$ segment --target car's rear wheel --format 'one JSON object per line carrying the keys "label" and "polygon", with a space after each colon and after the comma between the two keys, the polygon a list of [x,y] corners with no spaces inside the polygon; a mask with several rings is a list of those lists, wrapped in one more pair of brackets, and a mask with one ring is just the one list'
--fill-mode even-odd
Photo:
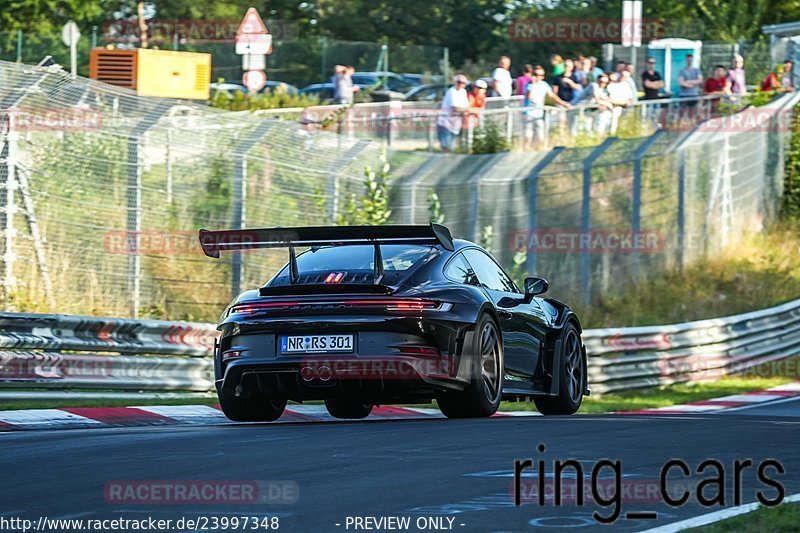
{"label": "car's rear wheel", "polygon": [[237,397],[233,391],[224,388],[219,390],[218,396],[221,408],[223,412],[230,420],[243,422],[256,421],[260,421],[264,422],[277,420],[283,413],[287,403],[286,399],[277,399],[258,394],[243,394]]}
{"label": "car's rear wheel", "polygon": [[586,362],[582,350],[580,335],[574,324],[570,323],[565,326],[561,336],[561,358],[557,360],[561,363],[560,373],[559,394],[555,396],[534,396],[534,402],[538,410],[544,415],[569,415],[575,413],[580,407],[586,386],[587,372]]}
{"label": "car's rear wheel", "polygon": [[371,412],[374,404],[357,399],[345,398],[325,399],[325,405],[330,415],[335,418],[344,419],[362,419],[367,417]]}
{"label": "car's rear wheel", "polygon": [[476,367],[472,374],[472,379],[469,385],[462,391],[443,391],[437,394],[437,403],[443,414],[449,418],[487,417],[495,413],[499,407],[502,395],[502,391],[504,364],[502,342],[497,325],[490,316],[483,314],[476,325],[470,350],[464,354],[472,358]]}

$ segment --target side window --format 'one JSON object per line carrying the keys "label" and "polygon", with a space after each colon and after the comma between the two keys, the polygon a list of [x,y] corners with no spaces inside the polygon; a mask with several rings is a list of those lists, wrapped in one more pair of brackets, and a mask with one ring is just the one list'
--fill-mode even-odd
{"label": "side window", "polygon": [[464,256],[471,266],[477,276],[481,286],[491,290],[510,292],[517,292],[513,283],[498,264],[488,255],[484,252],[476,249],[471,249],[464,252]]}
{"label": "side window", "polygon": [[462,254],[458,254],[448,265],[444,272],[445,277],[455,282],[478,286],[479,284],[475,273],[470,265],[465,260]]}

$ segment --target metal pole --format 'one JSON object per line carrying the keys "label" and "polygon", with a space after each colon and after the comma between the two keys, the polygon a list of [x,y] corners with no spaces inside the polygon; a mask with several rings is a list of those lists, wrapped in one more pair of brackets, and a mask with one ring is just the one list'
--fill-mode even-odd
{"label": "metal pole", "polygon": [[166,188],[167,196],[166,198],[168,206],[173,204],[173,179],[171,155],[172,130],[169,126],[166,133],[165,163],[166,169]]}
{"label": "metal pole", "polygon": [[16,233],[14,222],[14,216],[16,209],[15,201],[17,186],[16,171],[18,156],[18,146],[19,136],[18,132],[12,130],[9,121],[6,139],[6,173],[4,187],[5,193],[3,215],[4,220],[3,227],[5,249],[3,258],[4,266],[3,284],[6,307],[11,307],[11,295],[15,286],[14,265],[16,258],[14,251],[14,240]]}
{"label": "metal pole", "polygon": [[449,48],[444,46],[443,55],[443,82],[448,84],[449,76]]}
{"label": "metal pole", "polygon": [[[633,165],[633,190],[631,226],[633,239],[636,239],[641,229],[641,200],[642,178],[642,159],[646,154],[658,138],[665,133],[666,129],[659,129],[642,143],[636,150],[634,154]],[[640,251],[636,248],[633,249],[633,278],[638,281],[639,272]]]}
{"label": "metal pole", "polygon": [[23,37],[23,33],[21,29],[17,29],[17,41],[16,60],[18,63],[22,63]]}
{"label": "metal pole", "polygon": [[75,26],[71,25],[70,28],[70,55],[71,75],[73,78],[77,78],[77,42],[78,38],[76,34],[76,30]]}
{"label": "metal pole", "polygon": [[[587,158],[583,161],[583,185],[581,219],[581,239],[585,239],[591,228],[591,192],[592,164],[618,139],[615,137],[609,137],[602,144],[595,148]],[[581,255],[581,288],[583,295],[583,303],[587,308],[591,302],[590,291],[590,251],[588,247],[582,246]]]}
{"label": "metal pole", "polygon": [[97,47],[97,32],[98,28],[96,25],[92,27],[91,48],[93,48]]}
{"label": "metal pole", "polygon": [[141,305],[140,298],[141,268],[140,244],[141,220],[142,180],[141,142],[142,134],[133,132],[127,143],[128,183],[126,229],[130,246],[133,251],[128,258],[128,278],[131,285],[131,305],[130,314],[132,318],[137,319]]}
{"label": "metal pole", "polygon": [[327,37],[322,36],[321,39],[321,82],[326,83],[327,62],[328,46],[328,41]]}
{"label": "metal pole", "polygon": [[552,163],[566,147],[557,146],[545,155],[534,167],[528,176],[528,231],[525,248],[526,252],[526,270],[529,275],[535,275],[537,271],[537,261],[536,250],[528,244],[534,232],[538,230],[538,215],[537,211],[538,197],[538,187],[539,177],[542,170]]}
{"label": "metal pole", "polygon": [[685,150],[679,149],[678,153],[679,159],[678,186],[678,205],[677,224],[678,240],[677,244],[678,250],[678,265],[679,271],[683,271],[685,260],[685,192],[686,170],[686,157]]}

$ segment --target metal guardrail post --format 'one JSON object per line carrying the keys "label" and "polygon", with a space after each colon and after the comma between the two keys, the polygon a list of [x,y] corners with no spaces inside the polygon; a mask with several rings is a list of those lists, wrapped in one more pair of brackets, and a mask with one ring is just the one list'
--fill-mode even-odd
{"label": "metal guardrail post", "polygon": [[133,239],[131,248],[134,252],[128,255],[128,280],[130,284],[131,309],[130,316],[138,319],[140,306],[141,274],[140,235],[142,228],[142,183],[143,163],[141,151],[141,142],[144,135],[168,110],[173,104],[163,102],[156,106],[146,114],[130,132],[127,141],[127,206],[126,227],[128,234],[128,239]]}
{"label": "metal guardrail post", "polygon": [[[239,140],[233,151],[234,155],[232,229],[244,229],[246,225],[246,194],[247,172],[247,154],[250,150],[276,123],[272,121],[263,120],[252,130],[246,133],[243,139]],[[240,250],[231,253],[231,297],[235,298],[241,291],[241,286],[244,275],[244,266]]]}
{"label": "metal guardrail post", "polygon": [[[656,141],[665,133],[665,129],[659,129],[637,147],[633,159],[633,171],[634,169],[633,184],[632,214],[631,225],[632,235],[635,240],[641,229],[641,200],[642,178],[642,159]],[[639,280],[639,275],[640,251],[634,246],[633,255],[633,275],[635,280]]]}
{"label": "metal guardrail post", "polygon": [[527,177],[528,183],[528,237],[525,248],[526,250],[526,270],[529,275],[535,275],[537,271],[536,259],[537,261],[536,251],[528,245],[534,231],[538,230],[538,215],[537,211],[538,195],[538,184],[540,173],[556,159],[566,147],[557,146],[545,155],[533,168]]}
{"label": "metal guardrail post", "polygon": [[340,176],[341,172],[348,163],[354,159],[369,145],[370,141],[365,139],[357,141],[352,147],[339,156],[331,168],[329,174],[328,190],[327,191],[330,199],[329,206],[329,214],[331,223],[336,224],[336,220],[338,216],[339,206]]}
{"label": "metal guardrail post", "polygon": [[[588,235],[591,228],[591,192],[592,164],[618,139],[615,137],[609,137],[601,144],[594,149],[586,158],[583,163],[583,184],[581,218],[581,237]],[[581,288],[583,296],[583,304],[588,307],[591,301],[590,294],[590,250],[585,247],[581,252]]]}

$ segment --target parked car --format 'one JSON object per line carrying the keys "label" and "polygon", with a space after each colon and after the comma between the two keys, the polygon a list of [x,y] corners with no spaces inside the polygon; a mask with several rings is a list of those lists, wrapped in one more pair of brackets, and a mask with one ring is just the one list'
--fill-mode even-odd
{"label": "parked car", "polygon": [[420,85],[412,89],[405,94],[404,99],[406,101],[441,101],[444,97],[445,92],[449,87],[449,85],[445,83],[432,83]]}
{"label": "parked car", "polygon": [[[297,87],[280,81],[272,80],[267,80],[263,88],[258,91],[258,93],[282,91],[294,95],[298,93]],[[210,86],[212,93],[216,91],[225,91],[229,93],[241,92],[246,94],[250,92],[243,84],[236,82],[225,82],[221,83],[211,83]]]}
{"label": "parked car", "polygon": [[334,83],[318,83],[310,85],[299,90],[299,94],[311,96],[315,96],[319,99],[320,103],[325,103],[333,100],[334,92]]}

